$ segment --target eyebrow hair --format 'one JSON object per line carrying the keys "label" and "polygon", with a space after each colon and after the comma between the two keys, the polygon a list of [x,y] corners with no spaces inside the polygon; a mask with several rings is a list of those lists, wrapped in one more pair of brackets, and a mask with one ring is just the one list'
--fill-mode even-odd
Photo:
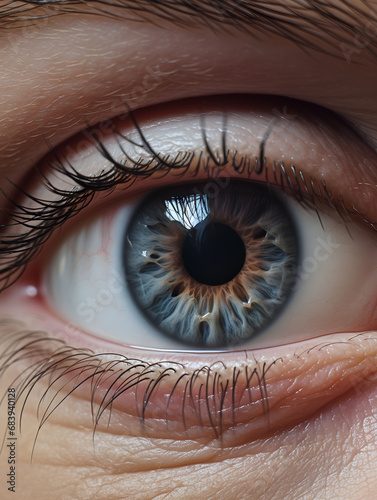
{"label": "eyebrow hair", "polygon": [[90,14],[157,24],[159,20],[170,22],[185,27],[196,27],[205,26],[212,29],[226,31],[228,27],[236,28],[258,39],[260,34],[273,34],[292,41],[304,49],[309,48],[332,55],[338,54],[347,59],[347,52],[351,54],[361,47],[373,52],[377,44],[377,5],[374,10],[367,0],[360,0],[359,5],[352,5],[352,0],[167,0],[5,0],[0,7],[0,29],[19,28],[33,25],[47,18],[64,14]]}

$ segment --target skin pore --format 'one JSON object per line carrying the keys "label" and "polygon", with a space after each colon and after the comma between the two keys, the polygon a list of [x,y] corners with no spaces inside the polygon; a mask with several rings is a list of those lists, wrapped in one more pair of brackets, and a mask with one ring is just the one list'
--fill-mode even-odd
{"label": "skin pore", "polygon": [[[1,246],[0,356],[0,429],[8,439],[8,388],[17,388],[16,493],[8,491],[9,449],[5,443],[0,454],[0,498],[35,499],[208,499],[217,498],[372,499],[377,483],[376,307],[376,253],[377,71],[376,67],[377,2],[249,2],[221,2],[218,8],[199,2],[124,2],[117,4],[68,2],[46,3],[0,2],[0,172],[3,231]],[[207,139],[214,150],[221,151],[224,112],[228,115],[227,146],[245,156],[259,159],[263,138],[272,123],[264,153],[270,172],[273,164],[293,165],[281,183],[290,196],[297,176],[302,190],[313,181],[319,210],[347,220],[356,250],[350,264],[366,271],[351,283],[350,269],[327,271],[318,296],[335,283],[334,296],[342,297],[340,306],[331,295],[323,301],[335,304],[328,315],[313,306],[311,320],[301,311],[280,322],[281,337],[258,337],[258,343],[225,352],[172,351],[158,346],[137,348],[138,342],[114,341],[54,310],[42,278],[48,261],[65,239],[108,210],[135,201],[155,187],[191,182],[189,168],[184,176],[155,174],[107,191],[66,221],[41,248],[17,282],[4,270],[11,260],[9,238],[25,233],[27,228],[11,215],[18,209],[8,198],[31,210],[28,222],[35,226],[36,197],[53,204],[62,195],[47,190],[41,176],[71,195],[78,178],[55,172],[51,165],[59,158],[68,173],[79,172],[88,181],[110,167],[98,151],[96,137],[121,161],[122,134],[140,142],[137,123],[159,153],[205,151],[199,117],[205,114]],[[235,174],[227,164],[217,178],[266,182],[260,175]],[[193,180],[214,181],[201,167]],[[137,147],[131,151],[133,159],[142,153]]]}

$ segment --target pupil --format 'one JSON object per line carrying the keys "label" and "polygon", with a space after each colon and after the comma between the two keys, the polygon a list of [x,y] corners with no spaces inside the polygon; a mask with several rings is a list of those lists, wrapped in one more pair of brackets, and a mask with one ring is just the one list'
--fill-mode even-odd
{"label": "pupil", "polygon": [[213,286],[222,285],[232,280],[241,270],[245,262],[246,252],[244,243],[239,234],[226,224],[202,221],[189,231],[185,239],[182,249],[182,255],[183,263],[188,273],[200,283]]}

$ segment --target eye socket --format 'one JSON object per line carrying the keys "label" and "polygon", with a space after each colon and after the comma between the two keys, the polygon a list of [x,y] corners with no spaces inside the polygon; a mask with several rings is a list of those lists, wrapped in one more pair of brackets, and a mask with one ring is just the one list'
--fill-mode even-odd
{"label": "eye socket", "polygon": [[[356,161],[363,156],[363,166],[376,158],[357,136],[342,125],[306,109],[288,108],[298,119],[288,127],[285,114],[276,120],[275,105],[260,109],[254,104],[232,110],[233,102],[219,110],[209,98],[205,111],[189,103],[181,114],[160,116],[155,108],[139,130],[136,122],[100,130],[102,135],[84,133],[85,141],[81,144],[82,135],[56,151],[41,166],[45,182],[22,203],[20,217],[28,233],[10,241],[22,256],[22,239],[27,244],[36,227],[45,231],[57,215],[60,225],[84,207],[74,226],[65,226],[28,269],[19,286],[13,287],[4,296],[2,306],[14,311],[15,299],[29,315],[37,331],[49,331],[58,341],[71,347],[51,351],[45,346],[41,366],[46,380],[52,377],[72,392],[99,405],[99,416],[109,407],[122,415],[120,425],[124,428],[134,417],[155,436],[173,438],[221,437],[224,446],[244,443],[300,421],[348,389],[352,379],[375,371],[368,355],[374,352],[374,333],[369,333],[376,323],[375,284],[376,236],[360,224],[352,224],[347,214],[364,223],[375,217],[371,203],[365,215],[353,205],[351,187],[360,166]],[[275,323],[251,341],[235,347],[216,347],[203,353],[159,333],[136,308],[124,282],[121,253],[125,230],[135,209],[131,204],[150,189],[203,182],[221,189],[230,179],[251,187],[252,183],[274,186],[287,194],[301,239],[301,266],[297,272],[301,282]],[[111,193],[87,206],[98,192]],[[130,307],[137,314],[124,316],[124,307]],[[125,330],[134,336],[131,340],[124,339]],[[177,425],[176,435],[169,426],[172,421]],[[27,345],[36,343],[20,334]],[[260,146],[267,131],[268,143]],[[296,341],[312,339],[298,346]],[[105,203],[117,208],[103,209]],[[33,282],[38,288],[27,287]],[[326,168],[327,163],[338,168]]]}
{"label": "eye socket", "polygon": [[[144,303],[136,297],[136,292],[125,286],[122,249],[125,230],[135,208],[128,206],[97,219],[91,224],[80,227],[61,247],[53,257],[47,275],[47,296],[59,314],[88,332],[123,344],[156,349],[258,348],[289,343],[339,331],[359,331],[370,326],[370,315],[362,314],[374,308],[374,276],[370,276],[370,264],[376,257],[374,253],[375,239],[366,231],[350,223],[345,224],[333,207],[322,208],[318,219],[317,209],[305,188],[305,177],[302,185],[294,187],[290,177],[280,178],[281,186],[301,202],[306,201],[311,207],[311,211],[306,210],[297,203],[290,211],[294,213],[302,245],[301,261],[292,275],[294,283],[289,289],[295,294],[281,306],[281,315],[277,315],[278,308],[258,331],[239,328],[235,338],[217,340],[201,342],[191,340],[186,331],[178,336],[171,329],[170,337],[160,334],[156,326],[158,313],[151,313],[150,301],[147,314],[143,312]],[[148,154],[155,154],[168,166],[167,155],[177,164],[187,157],[191,160],[189,166],[181,163],[181,168],[157,176],[153,181],[158,185],[171,184],[170,190],[174,193],[174,183],[192,182],[193,178],[208,178],[209,164],[204,162],[206,173],[202,172],[203,164],[193,172],[192,166],[198,164],[192,154],[193,143],[201,141],[202,149],[194,153],[201,158],[206,145],[208,128],[203,135],[203,116],[190,116],[186,119],[173,119],[166,122],[160,121],[146,129],[149,136],[155,134],[154,140],[143,146],[135,136],[118,133],[112,147],[101,141],[102,154],[117,155],[118,164],[122,165],[121,158],[133,161],[136,167],[149,164]],[[217,174],[210,184],[233,178],[250,186],[249,180],[268,183],[267,167],[272,165],[267,162],[262,175],[255,176],[255,170],[237,167],[251,164],[250,157],[241,156],[241,162],[235,152],[241,153],[240,129],[246,136],[244,116],[237,124],[237,118],[227,124],[227,158],[236,158],[231,170],[224,160],[224,135],[218,129],[218,115],[214,117],[215,147],[207,147]],[[151,180],[136,182],[136,192],[140,192],[155,185]],[[180,297],[182,290],[179,283],[171,287],[170,296]],[[355,257],[361,253],[366,257],[363,265],[353,266]],[[202,337],[209,336],[209,328],[198,325],[197,329]],[[244,315],[233,305],[233,311],[241,324],[244,320]],[[355,287],[362,292],[354,299]],[[142,155],[145,163],[134,161]],[[220,123],[224,124],[224,117],[220,114]],[[263,191],[263,187],[253,187],[257,191]],[[188,145],[183,147],[183,135]],[[153,249],[147,258],[157,253]],[[275,183],[279,176],[274,172]],[[156,263],[148,263],[149,269]],[[328,151],[329,158],[334,151]],[[139,311],[135,306],[135,296]],[[91,158],[90,153],[84,162]],[[128,268],[133,267],[128,261]]]}

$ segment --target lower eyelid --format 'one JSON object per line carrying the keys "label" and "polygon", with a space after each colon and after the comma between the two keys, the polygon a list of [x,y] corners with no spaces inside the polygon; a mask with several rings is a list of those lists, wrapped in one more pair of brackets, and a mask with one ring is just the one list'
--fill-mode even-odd
{"label": "lower eyelid", "polygon": [[[206,362],[205,366],[196,360],[198,368],[180,367],[170,363],[160,363],[145,370],[153,372],[131,392],[126,391],[126,379],[133,376],[128,373],[121,377],[110,377],[104,387],[100,387],[93,399],[104,407],[111,403],[111,409],[118,414],[117,425],[114,430],[119,433],[125,432],[123,418],[126,417],[127,428],[136,426],[131,417],[137,417],[137,433],[141,419],[145,435],[161,438],[219,440],[222,447],[240,446],[257,439],[265,438],[279,430],[301,422],[364,379],[375,375],[376,370],[371,359],[377,352],[376,339],[372,339],[371,353],[366,357],[367,349],[348,345],[349,336],[342,347],[330,345],[326,348],[307,346],[305,353],[279,356],[277,353],[261,356],[254,352],[253,359],[246,361],[234,361],[218,355],[213,363]],[[116,383],[108,390],[112,381],[117,379]]]}
{"label": "lower eyelid", "polygon": [[292,426],[310,417],[341,395],[353,389],[357,392],[365,382],[370,382],[376,378],[377,334],[373,332],[354,334],[337,334],[292,345],[262,350],[207,354],[160,353],[146,350],[127,349],[127,355],[111,354],[97,354],[85,349],[70,347],[40,330],[30,331],[11,320],[2,320],[0,343],[7,353],[8,367],[18,375],[17,381],[23,388],[23,399],[33,386],[47,388],[40,410],[42,416],[56,410],[69,392],[93,405],[95,428],[116,434],[139,435],[162,439],[189,439],[204,442],[218,441],[223,448],[242,445],[268,436],[278,431]]}

